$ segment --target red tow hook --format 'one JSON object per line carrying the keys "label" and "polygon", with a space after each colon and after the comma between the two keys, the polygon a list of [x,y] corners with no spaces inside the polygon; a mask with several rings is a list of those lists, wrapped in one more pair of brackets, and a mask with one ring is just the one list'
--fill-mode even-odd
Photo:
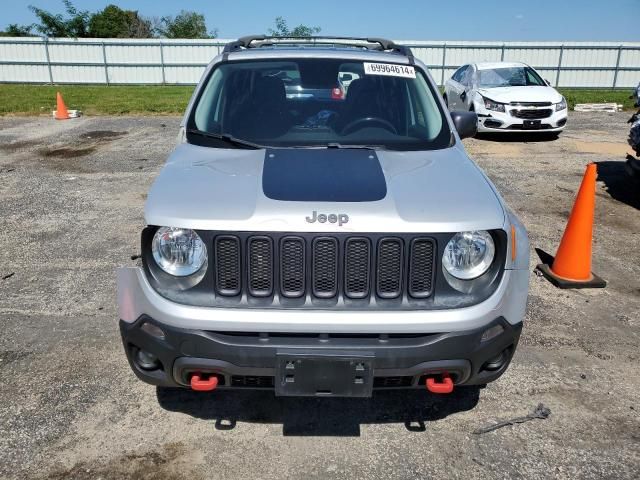
{"label": "red tow hook", "polygon": [[216,388],[218,384],[218,380],[217,376],[213,375],[206,379],[202,379],[201,374],[197,373],[191,376],[190,383],[192,390],[197,391],[212,391]]}
{"label": "red tow hook", "polygon": [[448,373],[442,373],[442,381],[437,383],[436,378],[432,377],[428,377],[426,381],[426,387],[429,392],[439,394],[448,394],[453,391],[454,385],[452,380]]}

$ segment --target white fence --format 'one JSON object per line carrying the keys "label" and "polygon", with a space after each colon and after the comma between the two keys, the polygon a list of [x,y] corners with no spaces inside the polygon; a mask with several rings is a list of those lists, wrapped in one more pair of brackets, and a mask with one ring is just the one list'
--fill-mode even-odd
{"label": "white fence", "polygon": [[[220,53],[228,40],[104,39],[53,39],[0,37],[0,83],[73,83],[96,84],[196,84],[204,68],[213,57]],[[435,79],[442,83],[462,64],[474,61],[522,61],[533,66],[555,86],[566,87],[619,88],[636,86],[640,80],[640,42],[572,42],[568,43],[498,42],[450,42],[398,41],[412,48],[414,55],[428,65]]]}

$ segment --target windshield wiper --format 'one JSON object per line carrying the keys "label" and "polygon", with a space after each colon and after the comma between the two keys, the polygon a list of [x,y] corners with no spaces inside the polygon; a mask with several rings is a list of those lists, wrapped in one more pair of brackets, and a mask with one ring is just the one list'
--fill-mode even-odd
{"label": "windshield wiper", "polygon": [[356,144],[343,144],[335,142],[331,142],[326,144],[325,148],[332,149],[358,149],[379,150],[383,150],[387,148],[382,145],[368,145],[364,144],[360,145]]}
{"label": "windshield wiper", "polygon": [[188,129],[187,133],[196,135],[221,141],[229,145],[236,147],[251,149],[261,149],[265,147],[258,144],[236,138],[230,135],[226,134],[217,134],[206,132],[200,130],[194,129]]}
{"label": "windshield wiper", "polygon": [[[228,134],[217,134],[194,129],[188,129],[187,133],[222,141],[227,144],[235,147],[251,149],[263,149],[268,147],[234,137]],[[379,150],[384,150],[387,148],[383,145],[349,144],[343,144],[335,142],[331,142],[324,145],[297,146],[277,147],[280,148],[298,148],[321,149],[325,148],[330,149],[356,149]]]}

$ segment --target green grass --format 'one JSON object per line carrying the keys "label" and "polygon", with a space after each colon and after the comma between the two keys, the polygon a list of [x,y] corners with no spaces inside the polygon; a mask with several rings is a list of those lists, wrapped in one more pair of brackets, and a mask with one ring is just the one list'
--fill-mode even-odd
{"label": "green grass", "polygon": [[[59,85],[55,86],[43,85],[0,84],[0,115],[14,114],[19,115],[50,115],[56,104],[56,92],[61,91],[68,109],[78,109],[87,115],[179,115],[183,113],[194,87],[190,86],[117,86]],[[566,97],[571,109],[577,103],[593,103],[612,102],[623,104],[625,109],[633,109],[633,104],[629,97],[632,89],[605,90],[589,89],[570,89],[560,88],[561,93]]]}
{"label": "green grass", "polygon": [[56,106],[56,92],[60,90],[68,109],[80,109],[85,115],[129,115],[146,114],[156,115],[183,114],[194,88],[193,86],[99,86],[77,85],[57,85],[51,86],[12,84],[0,84],[0,115],[14,114],[25,115],[51,114]]}
{"label": "green grass", "polygon": [[576,103],[613,103],[622,104],[625,110],[629,109],[633,109],[633,100],[629,99],[632,92],[631,88],[611,90],[612,89],[582,89],[561,88],[557,89],[564,95],[567,100],[570,109],[573,109]]}

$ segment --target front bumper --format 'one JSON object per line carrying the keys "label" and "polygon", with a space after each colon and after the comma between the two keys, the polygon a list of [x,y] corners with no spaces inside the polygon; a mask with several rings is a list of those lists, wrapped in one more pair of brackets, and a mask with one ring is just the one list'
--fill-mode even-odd
{"label": "front bumper", "polygon": [[[218,388],[250,388],[273,389],[278,378],[277,369],[278,356],[291,353],[308,352],[318,355],[329,356],[348,353],[354,356],[365,356],[371,359],[373,389],[404,388],[424,388],[426,377],[446,373],[450,375],[455,385],[472,385],[489,383],[502,375],[509,365],[519,339],[522,323],[512,325],[500,317],[484,327],[467,331],[417,335],[312,335],[218,332],[177,328],[160,323],[148,316],[142,316],[134,323],[121,322],[120,326],[124,347],[132,369],[141,380],[154,385],[169,387],[188,387],[192,373],[218,377]],[[138,350],[151,353],[160,361],[157,369],[144,370],[136,360]],[[483,332],[499,325],[502,329],[501,334],[482,342]],[[149,324],[162,329],[163,336],[159,338],[157,329],[148,329]]]}
{"label": "front bumper", "polygon": [[568,110],[554,111],[550,117],[535,120],[540,122],[540,128],[531,129],[526,126],[527,120],[513,116],[508,110],[513,107],[507,106],[507,112],[500,112],[488,110],[481,106],[476,106],[476,112],[478,116],[478,132],[524,132],[528,133],[543,132],[559,132],[565,129],[568,115]]}
{"label": "front bumper", "polygon": [[[135,267],[118,269],[118,297],[121,333],[127,356],[134,371],[141,380],[159,386],[188,386],[191,374],[217,375],[219,388],[274,388],[277,358],[292,351],[326,355],[344,353],[371,358],[374,388],[403,388],[424,387],[425,375],[435,375],[448,372],[456,385],[484,384],[495,380],[506,370],[518,342],[525,310],[529,277],[528,270],[505,270],[501,281],[496,290],[487,300],[469,307],[431,311],[419,310],[393,311],[262,309],[196,307],[175,303],[159,295],[149,283],[142,269]],[[146,371],[135,361],[138,350],[153,354],[160,360],[161,368]],[[502,332],[490,340],[481,343],[482,334],[496,324],[502,325]],[[148,332],[154,330],[142,327],[146,323],[159,327],[163,333],[163,339]],[[501,357],[497,367],[487,368],[487,363]]]}

